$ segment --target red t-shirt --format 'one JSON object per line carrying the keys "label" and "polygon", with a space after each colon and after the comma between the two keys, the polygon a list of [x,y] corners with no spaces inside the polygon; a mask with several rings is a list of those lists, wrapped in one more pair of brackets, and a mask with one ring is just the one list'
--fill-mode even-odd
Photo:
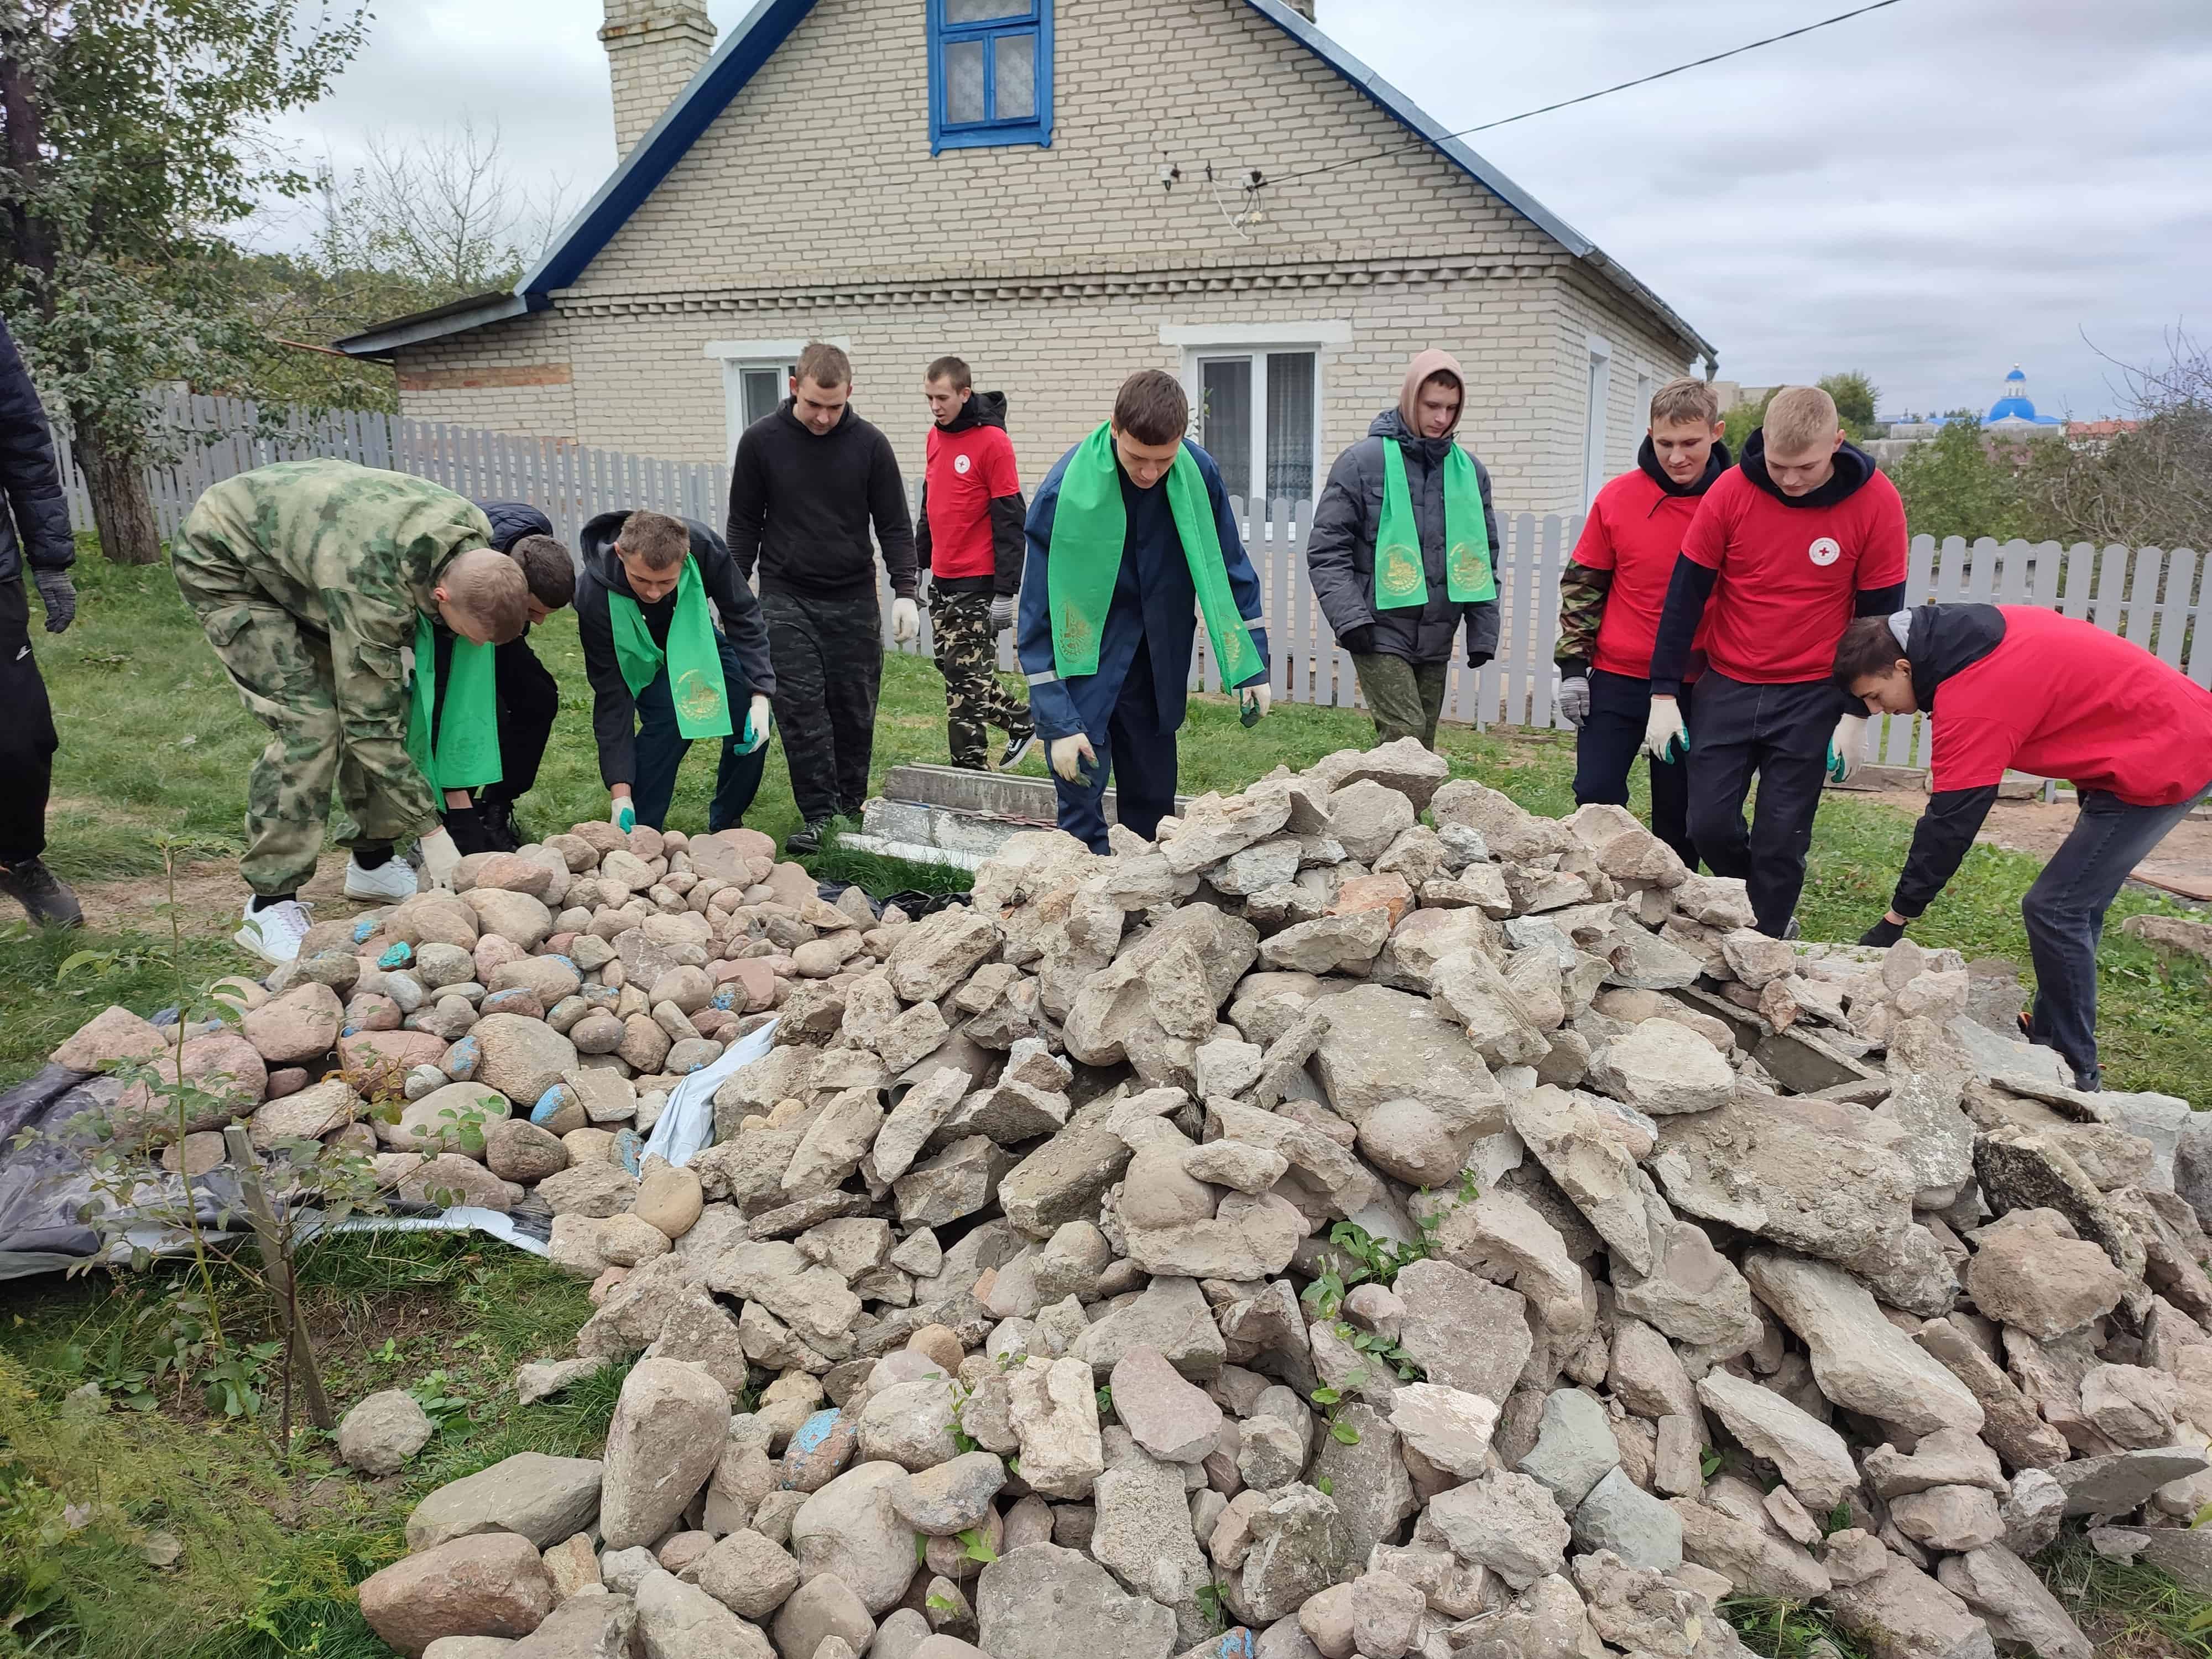
{"label": "red t-shirt", "polygon": [[925,472],[932,574],[951,579],[994,575],[995,565],[989,508],[992,500],[1019,494],[1020,485],[1015,456],[1008,433],[1000,426],[980,423],[952,432],[933,424],[927,435]]}
{"label": "red t-shirt", "polygon": [[1802,684],[1828,679],[1836,646],[1853,616],[1857,592],[1895,586],[1906,580],[1908,539],[1901,498],[1888,478],[1878,471],[1842,501],[1826,507],[1789,506],[1735,469],[1723,474],[1704,496],[1680,550],[1719,575],[1705,611],[1704,642],[1712,669],[1733,679],[1760,684]]}
{"label": "red t-shirt", "polygon": [[2079,789],[2107,791],[2131,805],[2171,805],[2189,799],[2212,780],[2212,694],[2134,643],[2092,624],[2038,606],[2000,606],[2006,634],[1991,654],[1942,683],[1933,700],[1930,788],[1937,793],[1993,787],[2010,767],[2039,777],[2067,780]]}
{"label": "red t-shirt", "polygon": [[[1591,665],[1607,672],[1639,679],[1649,678],[1656,637],[1675,562],[1703,496],[1669,495],[1639,467],[1610,480],[1595,495],[1571,558],[1588,569],[1613,571]],[[1702,625],[1695,645],[1704,647],[1705,629]]]}

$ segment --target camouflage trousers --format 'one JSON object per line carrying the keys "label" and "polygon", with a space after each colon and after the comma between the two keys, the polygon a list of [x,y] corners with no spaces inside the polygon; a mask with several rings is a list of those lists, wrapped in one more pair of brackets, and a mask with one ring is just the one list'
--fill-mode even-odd
{"label": "camouflage trousers", "polygon": [[935,662],[945,681],[950,758],[954,766],[969,769],[988,769],[987,725],[998,726],[1012,737],[1027,735],[1034,727],[1026,703],[1006,690],[997,674],[996,635],[991,623],[992,595],[987,592],[945,592],[933,586],[929,599]]}
{"label": "camouflage trousers", "polygon": [[247,849],[240,862],[241,874],[252,891],[264,896],[295,891],[313,876],[324,841],[334,785],[347,817],[340,838],[349,848],[383,847],[425,827],[402,814],[370,787],[366,773],[349,754],[337,701],[329,637],[276,602],[219,543],[199,546],[187,532],[173,542],[172,562],[178,584],[248,710],[270,730],[271,738],[251,769],[247,793]]}

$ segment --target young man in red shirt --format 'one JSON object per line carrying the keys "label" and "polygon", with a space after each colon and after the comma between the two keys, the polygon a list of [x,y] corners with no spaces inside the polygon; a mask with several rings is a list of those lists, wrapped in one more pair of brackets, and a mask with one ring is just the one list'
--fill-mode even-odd
{"label": "young man in red shirt", "polygon": [[997,676],[996,636],[1012,623],[1025,549],[1024,503],[1012,446],[1005,427],[1006,400],[1003,392],[973,392],[970,371],[964,361],[949,355],[930,364],[924,391],[935,423],[929,433],[917,549],[920,568],[928,574],[934,659],[945,684],[949,750],[953,766],[981,770],[988,769],[986,723],[999,726],[1009,734],[999,769],[1016,766],[1035,744],[1035,728],[1024,703],[1006,691]]}
{"label": "young man in red shirt", "polygon": [[1833,658],[1833,682],[1873,713],[1906,715],[1924,710],[1933,723],[1929,796],[1887,913],[1860,941],[1876,946],[1895,942],[1954,874],[1984,822],[2008,768],[2074,782],[2079,800],[2077,823],[2023,898],[2022,909],[2038,984],[2029,1034],[2064,1057],[2083,1091],[2101,1086],[2095,1036],[2096,957],[2106,910],[2136,865],[2212,789],[2212,694],[2136,645],[2089,623],[2037,607],[1937,604],[1850,623]]}
{"label": "young man in red shirt", "polygon": [[[1650,711],[1652,648],[1676,559],[1702,497],[1730,464],[1716,393],[1709,382],[1683,376],[1662,386],[1652,399],[1647,437],[1638,449],[1636,468],[1611,480],[1596,494],[1561,582],[1557,665],[1562,676],[1557,707],[1578,732],[1575,803],[1627,804],[1629,769],[1643,744]],[[1650,759],[1652,830],[1694,869],[1698,859],[1688,830],[1686,767],[1680,755]],[[1687,682],[1677,699],[1686,724],[1691,711]]]}
{"label": "young man in red shirt", "polygon": [[[1790,935],[1823,779],[1846,780],[1863,757],[1866,715],[1848,708],[1832,679],[1834,647],[1854,616],[1886,616],[1903,605],[1908,538],[1899,493],[1864,453],[1845,442],[1832,398],[1817,387],[1787,387],[1771,398],[1763,428],[1747,440],[1741,464],[1707,490],[1674,568],[1653,653],[1646,748],[1656,757],[1688,746],[1689,833],[1706,866],[1717,876],[1746,879],[1759,930],[1778,938]],[[1698,682],[1698,732],[1692,745],[1677,696],[1696,641],[1703,645],[1710,666]],[[1755,774],[1759,786],[1754,821],[1747,833],[1741,811]]]}

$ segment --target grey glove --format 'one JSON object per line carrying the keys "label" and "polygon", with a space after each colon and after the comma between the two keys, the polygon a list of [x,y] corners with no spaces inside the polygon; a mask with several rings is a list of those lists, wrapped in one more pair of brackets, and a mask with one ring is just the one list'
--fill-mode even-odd
{"label": "grey glove", "polygon": [[54,634],[62,633],[71,624],[76,611],[76,595],[72,581],[64,569],[46,567],[33,567],[32,574],[46,612],[45,631]]}
{"label": "grey glove", "polygon": [[1014,625],[1017,600],[1016,595],[1003,594],[994,597],[990,609],[991,625],[994,635]]}
{"label": "grey glove", "polygon": [[1590,684],[1587,677],[1578,675],[1564,678],[1554,702],[1557,708],[1571,726],[1579,729],[1588,718],[1590,708]]}

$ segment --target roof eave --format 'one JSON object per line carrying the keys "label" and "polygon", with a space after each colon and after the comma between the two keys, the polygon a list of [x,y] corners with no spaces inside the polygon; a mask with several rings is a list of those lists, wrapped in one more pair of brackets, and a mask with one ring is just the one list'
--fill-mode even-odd
{"label": "roof eave", "polygon": [[333,349],[356,358],[386,358],[400,349],[547,308],[550,301],[544,296],[514,291],[501,291],[468,298],[443,307],[388,321],[364,332],[334,342]]}

